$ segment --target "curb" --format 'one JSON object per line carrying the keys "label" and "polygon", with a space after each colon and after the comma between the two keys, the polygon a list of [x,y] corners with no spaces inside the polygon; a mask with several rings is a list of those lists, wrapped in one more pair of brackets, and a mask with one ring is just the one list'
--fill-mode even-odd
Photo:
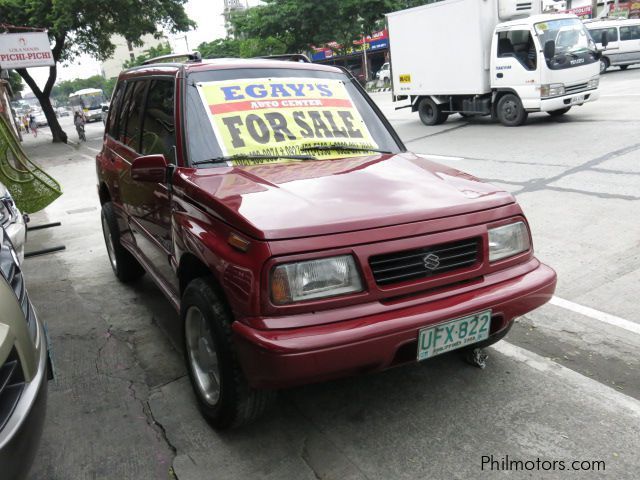
{"label": "curb", "polygon": [[391,91],[391,87],[383,87],[379,88],[375,88],[367,91],[370,93],[389,92]]}

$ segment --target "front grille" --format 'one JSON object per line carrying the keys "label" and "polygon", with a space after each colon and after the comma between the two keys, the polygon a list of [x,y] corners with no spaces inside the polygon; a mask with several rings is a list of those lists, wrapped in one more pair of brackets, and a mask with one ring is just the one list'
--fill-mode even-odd
{"label": "front grille", "polygon": [[587,83],[581,83],[583,84],[578,84],[565,87],[565,94],[568,94],[577,93],[587,89],[588,85]]}
{"label": "front grille", "polygon": [[480,238],[471,238],[458,241],[410,250],[374,256],[370,258],[369,264],[377,284],[386,285],[414,279],[428,277],[472,266],[480,260]]}
{"label": "front grille", "polygon": [[4,231],[0,229],[0,274],[10,285],[19,301],[22,310],[28,325],[31,336],[35,341],[36,331],[36,325],[33,310],[30,304],[22,273],[8,236]]}
{"label": "front grille", "polygon": [[14,348],[5,362],[0,368],[0,431],[3,429],[13,412],[25,387],[25,382],[24,375],[21,363],[15,348]]}
{"label": "front grille", "polygon": [[516,4],[516,10],[518,11],[527,10],[531,10],[532,8],[532,3],[530,2],[522,2]]}

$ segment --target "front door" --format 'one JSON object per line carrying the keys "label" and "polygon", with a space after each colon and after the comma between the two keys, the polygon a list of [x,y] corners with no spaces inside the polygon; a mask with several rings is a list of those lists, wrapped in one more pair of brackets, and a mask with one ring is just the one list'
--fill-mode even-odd
{"label": "front door", "polygon": [[[166,284],[178,294],[178,287],[174,267],[175,262],[171,228],[171,193],[166,183],[153,184],[133,181],[133,187],[136,194],[130,201],[132,228],[137,246]],[[163,154],[168,164],[175,164],[175,133],[174,100],[175,81],[173,77],[161,78],[154,77],[150,82],[142,115],[140,152],[142,155]]]}
{"label": "front door", "polygon": [[539,57],[538,53],[540,49],[535,38],[528,29],[512,27],[512,28],[497,31],[492,46],[491,75],[491,87],[497,89],[509,89],[515,91],[521,99],[526,108],[527,100],[539,101],[540,96],[539,89],[540,78]]}

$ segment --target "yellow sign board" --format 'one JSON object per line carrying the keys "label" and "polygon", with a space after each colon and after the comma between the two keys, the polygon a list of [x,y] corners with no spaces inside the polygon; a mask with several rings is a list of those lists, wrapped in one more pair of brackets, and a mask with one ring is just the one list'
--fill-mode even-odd
{"label": "yellow sign board", "polygon": [[411,83],[411,75],[409,74],[403,74],[399,76],[399,79],[400,83]]}
{"label": "yellow sign board", "polygon": [[197,85],[202,100],[208,113],[213,130],[224,155],[312,155],[318,158],[352,157],[364,153],[345,150],[305,150],[309,147],[339,145],[361,148],[378,148],[342,81],[331,79],[305,78],[275,78],[263,78],[204,82]]}

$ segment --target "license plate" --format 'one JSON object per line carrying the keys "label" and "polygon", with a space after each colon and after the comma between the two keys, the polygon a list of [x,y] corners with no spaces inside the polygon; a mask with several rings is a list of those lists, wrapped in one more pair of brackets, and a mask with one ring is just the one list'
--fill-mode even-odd
{"label": "license plate", "polygon": [[583,103],[585,98],[584,95],[580,95],[580,96],[573,97],[570,102],[573,106],[573,104]]}
{"label": "license plate", "polygon": [[475,343],[487,339],[489,334],[491,319],[491,309],[471,315],[452,320],[430,327],[419,330],[417,360],[419,361]]}

